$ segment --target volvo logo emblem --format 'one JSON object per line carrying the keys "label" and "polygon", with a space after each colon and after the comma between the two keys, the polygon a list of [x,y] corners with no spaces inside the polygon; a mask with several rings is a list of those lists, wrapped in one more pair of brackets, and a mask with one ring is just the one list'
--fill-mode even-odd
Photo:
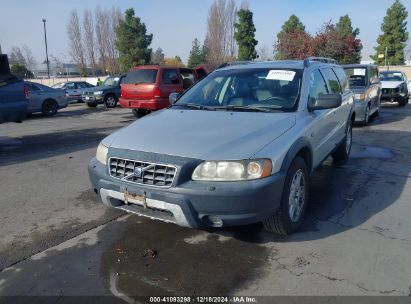
{"label": "volvo logo emblem", "polygon": [[142,168],[138,167],[137,166],[134,170],[134,175],[135,177],[140,178],[142,176],[142,172],[143,172]]}

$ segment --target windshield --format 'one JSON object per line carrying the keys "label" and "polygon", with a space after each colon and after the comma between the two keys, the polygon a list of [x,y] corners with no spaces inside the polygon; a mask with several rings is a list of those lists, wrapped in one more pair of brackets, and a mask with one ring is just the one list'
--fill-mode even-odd
{"label": "windshield", "polygon": [[349,85],[352,86],[366,86],[367,84],[366,78],[367,69],[365,68],[344,68],[344,69],[349,80]]}
{"label": "windshield", "polygon": [[108,77],[108,79],[107,77],[103,83],[104,86],[119,86],[119,82],[120,78],[118,77]]}
{"label": "windshield", "polygon": [[252,108],[271,109],[274,111],[295,111],[299,95],[301,83],[302,70],[266,69],[234,69],[230,70],[218,70],[214,72],[201,81],[183,95],[174,106],[194,105],[205,106],[209,109],[229,109]]}
{"label": "windshield", "polygon": [[155,83],[157,75],[157,69],[137,69],[139,70],[134,70],[129,72],[122,82],[125,84],[134,84],[147,83],[152,84],[150,83]]}
{"label": "windshield", "polygon": [[403,77],[401,72],[383,72],[381,73],[380,73],[379,77],[381,81],[404,81]]}

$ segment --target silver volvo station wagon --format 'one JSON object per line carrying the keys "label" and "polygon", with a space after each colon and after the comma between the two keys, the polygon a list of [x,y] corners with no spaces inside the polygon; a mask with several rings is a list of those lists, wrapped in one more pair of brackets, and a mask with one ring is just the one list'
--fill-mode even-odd
{"label": "silver volvo station wagon", "polygon": [[184,226],[198,228],[240,225],[262,222],[266,230],[285,235],[294,232],[302,224],[307,204],[310,175],[330,154],[338,162],[346,161],[350,154],[352,139],[352,126],[355,119],[353,96],[344,70],[333,60],[325,58],[308,58],[304,60],[241,63],[218,68],[181,95],[170,94],[170,107],[146,116],[108,136],[98,146],[96,156],[89,163],[89,174],[93,189],[99,196],[104,205],[151,218]]}

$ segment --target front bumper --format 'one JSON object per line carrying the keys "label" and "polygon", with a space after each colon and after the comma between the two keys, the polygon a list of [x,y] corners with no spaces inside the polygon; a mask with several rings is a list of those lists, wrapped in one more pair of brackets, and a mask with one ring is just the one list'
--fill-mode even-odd
{"label": "front bumper", "polygon": [[94,103],[102,103],[104,98],[103,95],[85,95],[83,93],[82,98],[83,102]]}
{"label": "front bumper", "polygon": [[[270,215],[279,207],[285,178],[282,172],[260,180],[232,182],[203,182],[188,180],[168,188],[155,187],[127,182],[109,176],[107,167],[103,165],[94,158],[89,163],[88,171],[93,189],[98,194],[104,205],[151,218],[174,223],[183,226],[196,228],[241,225],[249,224],[258,222]],[[218,224],[211,219],[219,219]]]}
{"label": "front bumper", "polygon": [[401,100],[402,99],[407,98],[407,96],[406,94],[396,93],[382,93],[381,96],[381,101],[385,101],[396,102]]}

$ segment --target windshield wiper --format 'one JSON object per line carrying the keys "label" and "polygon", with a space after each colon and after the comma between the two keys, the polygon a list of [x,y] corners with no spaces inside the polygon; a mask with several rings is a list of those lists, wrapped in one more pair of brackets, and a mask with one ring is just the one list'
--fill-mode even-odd
{"label": "windshield wiper", "polygon": [[174,107],[182,107],[191,109],[202,110],[213,110],[216,108],[212,107],[206,106],[198,104],[192,103],[183,103],[179,104],[177,103],[171,106]]}
{"label": "windshield wiper", "polygon": [[277,108],[265,106],[242,106],[232,105],[229,105],[225,106],[215,107],[216,110],[237,111],[235,110],[242,111],[247,111],[262,112],[266,112],[281,111],[281,108]]}

